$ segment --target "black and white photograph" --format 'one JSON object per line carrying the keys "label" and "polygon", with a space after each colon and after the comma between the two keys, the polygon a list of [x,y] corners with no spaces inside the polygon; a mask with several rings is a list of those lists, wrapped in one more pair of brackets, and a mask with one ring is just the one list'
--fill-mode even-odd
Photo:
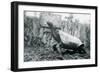
{"label": "black and white photograph", "polygon": [[37,61],[46,61],[63,60],[81,59],[90,59],[90,31],[91,33],[90,24],[91,20],[90,19],[91,15],[90,14],[80,13],[71,13],[64,12],[66,13],[60,12],[48,12],[44,11],[40,12],[36,11],[24,11],[24,62]]}
{"label": "black and white photograph", "polygon": [[95,6],[74,5],[57,4],[41,3],[21,2],[12,2],[11,13],[11,37],[11,70],[14,71],[23,71],[38,70],[57,69],[69,68],[88,67],[92,67],[97,66],[97,7]]}

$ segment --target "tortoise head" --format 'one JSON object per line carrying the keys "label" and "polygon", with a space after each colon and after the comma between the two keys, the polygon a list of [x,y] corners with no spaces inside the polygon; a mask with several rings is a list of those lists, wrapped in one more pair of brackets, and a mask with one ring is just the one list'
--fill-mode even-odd
{"label": "tortoise head", "polygon": [[53,23],[51,22],[47,22],[47,23],[49,27],[53,27]]}

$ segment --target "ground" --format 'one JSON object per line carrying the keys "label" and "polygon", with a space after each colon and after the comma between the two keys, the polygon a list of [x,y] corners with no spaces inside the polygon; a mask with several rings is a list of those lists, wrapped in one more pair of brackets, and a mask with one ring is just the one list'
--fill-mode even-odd
{"label": "ground", "polygon": [[[49,46],[49,47],[44,46],[46,47],[43,46],[43,47],[32,46],[34,47],[27,46],[26,48],[25,46],[24,53],[24,62],[37,61],[49,61],[62,60],[62,56],[58,53],[59,52],[53,51],[52,47]],[[87,54],[83,54],[85,55],[76,53],[71,55],[71,54],[66,53],[66,54],[63,55],[63,59],[67,60],[78,59],[88,59],[91,57]]]}

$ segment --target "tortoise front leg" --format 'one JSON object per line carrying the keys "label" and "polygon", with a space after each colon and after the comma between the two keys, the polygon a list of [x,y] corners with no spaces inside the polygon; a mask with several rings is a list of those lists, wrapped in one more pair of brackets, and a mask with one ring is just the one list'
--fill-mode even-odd
{"label": "tortoise front leg", "polygon": [[63,61],[65,59],[62,52],[62,48],[60,47],[61,43],[58,43],[56,47],[57,47],[57,50],[60,55],[60,56],[62,59]]}
{"label": "tortoise front leg", "polygon": [[61,54],[62,54],[62,53],[61,49],[60,44],[58,44],[56,45],[58,53]]}

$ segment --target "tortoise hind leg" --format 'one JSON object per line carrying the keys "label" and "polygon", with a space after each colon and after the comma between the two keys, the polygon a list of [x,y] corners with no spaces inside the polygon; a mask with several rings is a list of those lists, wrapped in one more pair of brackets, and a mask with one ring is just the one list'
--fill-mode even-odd
{"label": "tortoise hind leg", "polygon": [[83,49],[79,49],[78,52],[80,54],[86,54],[86,51]]}
{"label": "tortoise hind leg", "polygon": [[81,54],[86,54],[86,52],[84,48],[84,44],[80,45],[77,49],[78,53]]}

